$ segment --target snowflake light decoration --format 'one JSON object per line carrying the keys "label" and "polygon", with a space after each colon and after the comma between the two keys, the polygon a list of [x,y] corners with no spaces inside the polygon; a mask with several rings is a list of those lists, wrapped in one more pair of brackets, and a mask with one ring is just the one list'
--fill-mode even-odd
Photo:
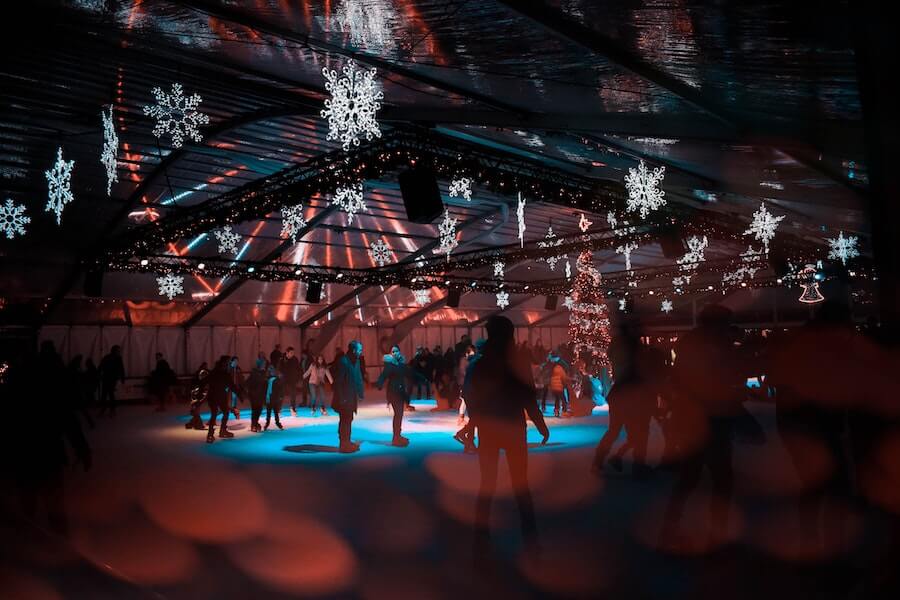
{"label": "snowflake light decoration", "polygon": [[628,193],[627,210],[631,212],[639,212],[641,218],[645,218],[650,212],[658,209],[666,204],[665,192],[658,187],[664,178],[665,170],[664,165],[649,171],[642,159],[637,168],[629,168],[628,173],[625,178],[626,189]]}
{"label": "snowflake light decoration", "polygon": [[509,294],[505,291],[501,291],[496,294],[496,304],[498,308],[503,309],[509,306]]}
{"label": "snowflake light decoration", "polygon": [[753,215],[753,219],[749,227],[744,233],[744,235],[753,235],[755,239],[759,240],[763,243],[764,253],[768,255],[769,247],[769,242],[774,238],[776,230],[780,222],[785,218],[783,215],[776,217],[767,211],[764,201]]}
{"label": "snowflake light decoration", "polygon": [[449,261],[450,252],[458,246],[458,242],[456,234],[456,229],[458,220],[450,216],[449,209],[447,209],[443,219],[439,226],[439,246],[434,251],[435,254],[446,254]]}
{"label": "snowflake light decoration", "polygon": [[54,212],[56,216],[57,225],[61,224],[61,214],[66,204],[71,203],[74,199],[71,189],[71,174],[75,164],[75,160],[67,161],[63,160],[62,147],[58,148],[57,159],[52,169],[45,171],[49,189],[48,194],[48,201],[45,208],[45,212]]}
{"label": "snowflake light decoration", "polygon": [[570,261],[567,258],[565,265],[565,276],[567,279],[571,279],[572,275],[572,270]]}
{"label": "snowflake light decoration", "polygon": [[184,279],[182,276],[169,273],[163,276],[157,277],[157,281],[159,289],[159,295],[167,297],[170,301],[175,297],[184,293],[183,284]]}
{"label": "snowflake light decoration", "polygon": [[845,238],[840,230],[838,238],[826,238],[830,248],[828,259],[837,260],[841,260],[842,264],[846,265],[846,261],[859,256],[859,253],[857,248],[858,240],[857,236],[849,236]]}
{"label": "snowflake light decoration", "polygon": [[705,250],[708,245],[708,239],[706,235],[702,239],[696,236],[693,236],[687,240],[688,250],[683,256],[675,261],[679,264],[682,271],[691,271],[697,269],[699,263],[705,261]]}
{"label": "snowflake light decoration", "polygon": [[[563,240],[557,237],[552,228],[552,225],[550,225],[545,236],[545,240],[539,241],[537,245],[541,248],[548,248],[557,247],[563,244]],[[555,271],[556,264],[566,256],[564,255],[557,255],[553,256],[544,257],[544,261],[549,265],[550,269]]]}
{"label": "snowflake light decoration", "polygon": [[464,177],[460,177],[452,180],[449,187],[449,197],[463,197],[466,201],[471,201],[472,193],[471,187],[472,181],[470,178]]}
{"label": "snowflake light decoration", "polygon": [[623,312],[627,310],[627,300],[624,298],[618,300],[618,309]]}
{"label": "snowflake light decoration", "polygon": [[518,194],[517,214],[518,234],[521,246],[524,247],[524,235],[526,227],[524,216],[526,201],[520,191]]}
{"label": "snowflake light decoration", "polygon": [[342,78],[335,71],[324,68],[322,72],[326,80],[326,90],[333,96],[325,101],[325,107],[320,113],[322,117],[328,119],[329,129],[327,140],[340,140],[344,150],[348,151],[351,145],[359,146],[361,136],[371,141],[374,137],[381,137],[381,132],[375,115],[380,110],[383,93],[375,79],[376,70],[363,71],[357,69],[355,61],[351,60],[342,69]]}
{"label": "snowflake light decoration", "polygon": [[368,211],[367,207],[364,201],[363,186],[363,182],[356,182],[358,183],[337,189],[334,194],[332,199],[331,204],[335,205],[347,213],[347,226],[351,225],[356,214],[362,211]]}
{"label": "snowflake light decoration", "polygon": [[419,289],[413,291],[415,301],[418,305],[423,306],[429,304],[431,300],[431,293],[429,289]]}
{"label": "snowflake light decoration", "polygon": [[303,207],[302,202],[292,206],[284,206],[281,208],[282,220],[282,228],[280,236],[284,239],[290,237],[292,242],[296,243],[299,231],[307,225],[303,212]]}
{"label": "snowflake light decoration", "polygon": [[634,242],[628,242],[622,245],[621,245],[616,248],[616,252],[624,255],[625,261],[626,271],[631,271],[632,266],[631,263],[631,253],[639,246]]}
{"label": "snowflake light decoration", "polygon": [[617,228],[618,221],[613,211],[608,211],[607,216],[607,222],[609,226],[613,230]]}
{"label": "snowflake light decoration", "polygon": [[584,233],[588,230],[593,223],[587,219],[584,213],[581,212],[578,225],[580,230]]}
{"label": "snowflake light decoration", "polygon": [[383,267],[391,261],[392,253],[390,248],[382,238],[380,238],[370,244],[370,253],[374,262],[380,267]]}
{"label": "snowflake light decoration", "polygon": [[111,196],[111,188],[113,184],[118,181],[117,167],[118,165],[117,156],[119,140],[115,127],[113,113],[113,106],[109,104],[108,112],[101,112],[103,127],[103,135],[104,141],[100,160],[105,168],[107,177],[107,194]]}
{"label": "snowflake light decoration", "polygon": [[670,300],[666,299],[664,299],[661,303],[661,309],[660,307],[661,312],[669,313],[672,312],[673,308],[673,304]]}
{"label": "snowflake light decoration", "polygon": [[238,252],[238,245],[242,239],[240,235],[232,230],[232,225],[226,225],[220,230],[215,230],[214,235],[218,242],[218,249],[219,253],[224,254],[228,253],[236,255]]}
{"label": "snowflake light decoration", "polygon": [[381,53],[392,48],[394,44],[391,27],[392,23],[397,17],[390,2],[383,3],[379,0],[343,0],[336,9],[333,17],[342,32],[349,33],[351,44],[358,48],[364,47]]}
{"label": "snowflake light decoration", "polygon": [[171,92],[167,93],[157,86],[152,91],[157,104],[144,106],[143,111],[145,115],[155,118],[157,122],[152,133],[160,139],[167,134],[171,136],[173,148],[180,148],[186,137],[198,143],[203,139],[198,127],[209,123],[209,116],[196,110],[203,99],[197,93],[184,97],[182,85],[174,82],[171,86]]}
{"label": "snowflake light decoration", "polygon": [[505,262],[498,260],[493,263],[493,277],[502,279],[504,276]]}
{"label": "snowflake light decoration", "polygon": [[572,296],[565,296],[563,302],[563,306],[570,310],[573,308],[574,304],[574,300]]}
{"label": "snowflake light decoration", "polygon": [[5,204],[0,204],[0,232],[4,233],[8,239],[12,239],[17,235],[26,235],[26,230],[25,226],[32,221],[25,213],[25,206],[16,204],[11,199],[7,198]]}

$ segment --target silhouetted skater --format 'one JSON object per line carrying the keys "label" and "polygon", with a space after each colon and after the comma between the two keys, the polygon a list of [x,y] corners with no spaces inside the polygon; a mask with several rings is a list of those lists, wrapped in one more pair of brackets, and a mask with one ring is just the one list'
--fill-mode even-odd
{"label": "silhouetted skater", "polygon": [[465,395],[471,417],[478,429],[479,443],[478,453],[481,478],[476,507],[476,555],[480,556],[486,551],[490,541],[489,531],[491,506],[496,486],[500,449],[505,451],[509,472],[520,514],[522,531],[527,544],[537,545],[537,530],[533,504],[527,480],[526,412],[543,437],[542,443],[546,444],[550,434],[537,403],[529,362],[517,353],[514,338],[514,327],[510,320],[501,316],[493,316],[486,324],[488,339],[480,356],[473,360],[468,377],[469,385]]}
{"label": "silhouetted skater", "polygon": [[[303,372],[300,361],[294,352],[294,347],[288,347],[284,356],[280,364],[277,368],[281,374],[285,393],[290,399],[290,409],[293,416],[297,414],[296,410],[297,406],[296,400],[297,392],[297,385],[302,378]],[[305,395],[301,395],[301,406],[305,406]]]}
{"label": "silhouetted skater", "polygon": [[100,363],[99,367],[101,386],[100,401],[99,399],[100,409],[99,415],[104,415],[108,409],[110,416],[114,417],[116,413],[116,399],[115,394],[117,383],[124,383],[125,372],[124,365],[121,355],[121,349],[119,345],[115,345],[110,349],[110,353],[103,357]]}
{"label": "silhouetted skater", "polygon": [[266,416],[265,431],[269,428],[273,414],[274,414],[275,425],[282,431],[284,428],[280,420],[284,394],[282,381],[275,366],[271,365],[268,368],[265,391]]}
{"label": "silhouetted skater", "polygon": [[261,432],[262,430],[259,420],[266,400],[267,377],[266,360],[259,358],[244,384],[251,407],[251,432]]}
{"label": "silhouetted skater", "polygon": [[244,392],[243,387],[243,377],[242,372],[239,366],[239,361],[237,356],[232,356],[228,365],[229,384],[230,394],[230,409],[235,419],[240,419],[240,411],[238,408],[238,400],[243,401]]}
{"label": "silhouetted skater", "polygon": [[222,356],[211,371],[202,381],[202,385],[207,389],[207,400],[210,410],[210,417],[208,428],[207,443],[213,443],[215,439],[214,433],[217,415],[221,410],[222,420],[219,432],[219,438],[231,438],[235,435],[227,430],[227,424],[229,413],[230,396],[233,392],[230,387],[232,383],[232,378],[229,372],[229,360],[228,356]]}
{"label": "silhouetted skater", "polygon": [[728,509],[733,491],[732,444],[736,426],[745,413],[741,404],[745,380],[734,344],[734,336],[730,326],[732,314],[728,308],[711,304],[700,313],[698,327],[681,336],[675,347],[676,359],[673,370],[673,392],[678,399],[672,410],[683,413],[679,421],[693,433],[693,439],[685,438],[686,449],[693,450],[680,466],[679,474],[664,516],[663,540],[664,544],[674,537],[688,497],[699,485],[704,467],[708,468],[717,500],[713,502],[711,536],[726,534]]}
{"label": "silhouetted skater", "polygon": [[384,355],[384,367],[375,385],[380,391],[387,383],[387,402],[393,411],[393,434],[392,445],[400,447],[409,446],[409,440],[401,435],[403,414],[410,395],[409,388],[409,382],[413,380],[420,382],[425,378],[407,364],[399,348],[396,344],[391,350],[391,354]]}
{"label": "silhouetted skater", "polygon": [[156,361],[156,365],[149,378],[149,390],[152,395],[156,397],[159,403],[156,411],[164,411],[166,402],[171,393],[172,388],[177,382],[177,376],[161,353],[156,353],[155,357]]}
{"label": "silhouetted skater", "polygon": [[193,377],[189,394],[190,400],[189,411],[191,418],[185,425],[185,429],[193,429],[202,430],[206,429],[200,416],[200,410],[203,404],[207,402],[208,387],[203,383],[209,373],[207,362],[203,362]]}
{"label": "silhouetted skater", "polygon": [[343,453],[351,453],[359,450],[359,445],[351,440],[352,421],[358,409],[358,403],[364,396],[364,388],[359,359],[363,350],[362,342],[353,339],[348,346],[348,351],[337,360],[333,368],[334,394],[332,406],[339,416],[339,451]]}
{"label": "silhouetted skater", "polygon": [[91,466],[92,455],[73,405],[63,395],[69,392],[64,366],[52,343],[45,340],[37,357],[16,357],[6,376],[7,383],[0,387],[0,397],[10,401],[4,404],[13,423],[24,423],[33,416],[34,405],[38,405],[42,408],[41,426],[34,428],[13,427],[0,442],[9,445],[0,451],[0,460],[5,460],[3,472],[11,474],[18,493],[21,507],[27,518],[34,520],[38,515],[38,510],[42,509],[52,530],[61,535],[68,534],[68,522],[65,514],[64,479],[66,468],[70,463],[70,449],[76,462],[82,463],[86,471]]}

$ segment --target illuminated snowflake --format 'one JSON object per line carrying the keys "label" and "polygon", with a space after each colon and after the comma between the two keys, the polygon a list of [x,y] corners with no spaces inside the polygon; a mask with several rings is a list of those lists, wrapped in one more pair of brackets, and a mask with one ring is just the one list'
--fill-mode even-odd
{"label": "illuminated snowflake", "polygon": [[374,262],[381,268],[390,262],[392,257],[392,252],[390,248],[382,238],[380,238],[370,244],[370,253]]}
{"label": "illuminated snowflake", "polygon": [[828,259],[841,260],[842,264],[846,265],[846,261],[860,255],[857,248],[858,240],[857,236],[849,236],[845,238],[840,230],[838,238],[825,238],[830,247],[830,251],[828,255]]}
{"label": "illuminated snowflake", "polygon": [[628,194],[627,210],[632,212],[637,211],[643,219],[651,212],[658,209],[666,204],[665,192],[659,188],[665,173],[665,166],[657,167],[651,171],[647,169],[642,159],[636,169],[630,167],[625,178],[625,183]]}
{"label": "illuminated snowflake", "polygon": [[159,295],[167,297],[170,301],[175,297],[184,293],[183,285],[184,277],[170,273],[163,276],[157,277],[157,281],[159,289]]}
{"label": "illuminated snowflake", "polygon": [[503,309],[509,306],[509,295],[506,291],[501,291],[496,294],[496,304],[498,308]]}
{"label": "illuminated snowflake", "polygon": [[691,275],[684,275],[673,278],[672,283],[676,286],[680,286],[689,285],[691,281],[692,277]]}
{"label": "illuminated snowflake", "polygon": [[108,112],[101,112],[103,127],[103,133],[104,141],[100,160],[105,168],[107,177],[107,194],[111,196],[111,188],[113,184],[118,181],[117,166],[118,166],[117,157],[119,139],[115,127],[113,113],[113,106],[109,104]]}
{"label": "illuminated snowflake", "polygon": [[493,277],[502,279],[504,276],[505,262],[498,260],[493,263]]}
{"label": "illuminated snowflake", "polygon": [[572,270],[570,261],[567,258],[565,265],[565,275],[567,279],[571,279],[572,274]]}
{"label": "illuminated snowflake", "polygon": [[472,179],[465,177],[459,177],[451,181],[449,188],[449,197],[462,197],[466,200],[470,202],[472,195],[471,187],[472,183]]}
{"label": "illuminated snowflake", "polygon": [[347,226],[351,225],[356,214],[362,211],[368,211],[364,201],[363,186],[362,182],[336,189],[332,199],[331,204],[336,205],[347,213]]}
{"label": "illuminated snowflake", "polygon": [[626,311],[627,307],[627,300],[624,298],[618,300],[618,307],[620,311]]}
{"label": "illuminated snowflake", "polygon": [[383,93],[375,79],[376,70],[362,71],[357,69],[355,61],[351,60],[342,68],[342,77],[339,77],[336,71],[325,68],[322,72],[326,80],[326,90],[333,96],[325,101],[325,107],[320,113],[322,117],[328,119],[329,129],[327,140],[341,140],[345,152],[351,145],[358,146],[363,135],[367,140],[382,136],[375,114],[380,110]]}
{"label": "illuminated snowflake", "polygon": [[607,220],[609,227],[613,230],[617,228],[618,221],[615,215],[611,210],[607,214]]}
{"label": "illuminated snowflake", "polygon": [[708,245],[708,239],[705,235],[702,239],[696,236],[693,236],[687,240],[688,250],[681,258],[676,261],[679,264],[682,271],[691,271],[697,269],[699,263],[705,261],[705,250]]}
{"label": "illuminated snowflake", "polygon": [[[557,237],[552,228],[552,226],[549,226],[544,241],[539,241],[537,245],[542,248],[547,248],[558,247],[563,244],[563,240]],[[555,270],[556,263],[565,258],[565,255],[557,256],[553,256],[545,257],[544,260],[549,266],[551,270]]]}
{"label": "illuminated snowflake", "polygon": [[180,148],[186,137],[198,143],[203,139],[197,126],[209,124],[209,117],[205,114],[200,112],[196,109],[202,101],[201,95],[195,93],[187,97],[183,95],[183,89],[180,83],[173,83],[171,87],[171,93],[167,94],[159,87],[152,88],[152,92],[155,97],[157,104],[144,106],[143,111],[145,115],[153,117],[157,121],[152,134],[159,138],[167,134],[171,136],[173,148]]}
{"label": "illuminated snowflake", "polygon": [[291,238],[292,242],[296,243],[298,234],[300,230],[307,226],[307,222],[303,213],[303,207],[302,202],[292,206],[284,206],[281,208],[282,220],[282,228],[280,236],[283,238]]}
{"label": "illuminated snowflake", "polygon": [[228,253],[237,255],[238,251],[238,246],[242,238],[239,234],[233,231],[231,225],[226,225],[220,230],[215,230],[214,235],[218,242],[218,249],[219,253],[224,254]]}
{"label": "illuminated snowflake", "polygon": [[61,222],[61,214],[65,206],[74,200],[71,188],[71,174],[75,164],[75,160],[67,161],[63,160],[62,148],[60,147],[57,154],[57,159],[52,169],[45,171],[49,189],[48,196],[48,201],[45,208],[45,212],[55,212],[56,219],[58,226]]}
{"label": "illuminated snowflake", "polygon": [[622,245],[621,245],[616,248],[616,252],[624,255],[625,261],[626,271],[631,271],[632,266],[631,263],[631,255],[634,250],[638,248],[638,245],[634,242],[628,242]]}
{"label": "illuminated snowflake", "polygon": [[447,208],[443,219],[439,226],[439,246],[432,251],[436,254],[446,254],[449,261],[450,254],[458,245],[456,231],[458,220],[450,216],[449,210]]}
{"label": "illuminated snowflake", "polygon": [[588,230],[593,223],[587,219],[584,213],[581,212],[578,225],[580,230],[584,233]]}
{"label": "illuminated snowflake", "polygon": [[415,301],[418,305],[423,306],[429,304],[431,301],[431,293],[429,289],[421,289],[413,291]]}
{"label": "illuminated snowflake", "polygon": [[0,232],[4,233],[8,239],[12,239],[17,235],[26,235],[26,230],[25,226],[32,220],[25,213],[25,206],[15,204],[11,199],[7,198],[5,204],[0,204]]}
{"label": "illuminated snowflake", "polygon": [[519,191],[518,196],[517,213],[518,235],[521,247],[524,247],[524,234],[526,229],[525,218],[525,210],[526,200]]}
{"label": "illuminated snowflake", "polygon": [[744,233],[744,235],[753,235],[755,238],[763,243],[764,253],[768,254],[769,248],[769,242],[774,238],[776,230],[779,224],[785,217],[781,216],[776,217],[769,213],[763,201],[758,209],[753,215],[753,219],[749,227]]}
{"label": "illuminated snowflake", "polygon": [[572,296],[565,296],[563,302],[563,306],[570,310],[573,308],[574,304],[574,300]]}
{"label": "illuminated snowflake", "polygon": [[335,11],[334,20],[342,32],[349,33],[351,44],[358,48],[367,48],[381,53],[394,47],[394,39],[392,33],[392,23],[398,18],[391,3],[380,0],[342,0]]}
{"label": "illuminated snowflake", "polygon": [[666,299],[665,299],[661,302],[661,306],[660,310],[668,314],[668,313],[672,312],[673,308],[673,304],[670,300]]}

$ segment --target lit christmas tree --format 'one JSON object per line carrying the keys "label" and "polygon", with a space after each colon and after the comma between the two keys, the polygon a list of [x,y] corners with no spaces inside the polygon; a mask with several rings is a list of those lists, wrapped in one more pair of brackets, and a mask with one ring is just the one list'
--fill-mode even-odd
{"label": "lit christmas tree", "polygon": [[601,274],[593,265],[591,252],[582,252],[576,262],[576,275],[572,295],[572,304],[569,322],[569,330],[570,338],[575,345],[575,360],[583,361],[585,371],[592,376],[600,376],[605,368],[611,375],[611,369],[608,356],[608,349],[610,342],[610,321],[604,293],[601,286]]}

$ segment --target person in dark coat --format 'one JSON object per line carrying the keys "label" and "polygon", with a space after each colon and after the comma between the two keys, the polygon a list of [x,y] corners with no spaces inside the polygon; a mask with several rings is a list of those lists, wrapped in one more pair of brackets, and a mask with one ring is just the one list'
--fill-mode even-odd
{"label": "person in dark coat", "polygon": [[115,396],[117,383],[124,383],[125,372],[124,365],[121,355],[121,349],[119,345],[114,345],[106,356],[103,357],[99,366],[101,385],[101,390],[99,403],[100,407],[99,415],[102,416],[108,410],[111,417],[115,416],[117,402]]}
{"label": "person in dark coat", "polygon": [[481,353],[472,363],[467,374],[467,387],[465,394],[471,418],[478,430],[479,444],[478,450],[481,479],[476,508],[476,556],[486,552],[490,539],[489,533],[491,506],[496,486],[500,450],[504,450],[516,499],[519,509],[523,535],[529,544],[537,543],[537,530],[533,503],[527,481],[527,443],[525,413],[529,416],[543,437],[542,444],[546,444],[550,434],[538,405],[531,376],[530,361],[517,353],[514,338],[514,326],[510,320],[501,316],[493,316],[486,323],[488,339]]}
{"label": "person in dark coat", "polygon": [[261,432],[262,430],[259,420],[266,400],[267,376],[266,363],[264,359],[257,359],[255,366],[251,371],[245,383],[245,387],[251,406],[251,432]]}
{"label": "person in dark coat", "polygon": [[192,380],[189,394],[190,398],[189,413],[191,418],[185,425],[186,429],[206,430],[200,415],[200,409],[207,400],[208,388],[203,383],[209,372],[207,363],[203,362],[195,374]]}
{"label": "person in dark coat", "polygon": [[354,340],[349,343],[347,352],[337,361],[332,370],[334,382],[332,406],[339,416],[339,451],[343,453],[350,453],[358,451],[360,446],[351,441],[352,420],[358,409],[358,403],[364,396],[364,388],[359,359],[362,354],[363,346],[359,340]]}
{"label": "person in dark coat", "polygon": [[384,355],[384,367],[375,385],[380,391],[387,384],[387,401],[393,412],[393,434],[392,445],[400,447],[409,446],[409,440],[401,435],[403,413],[409,400],[409,382],[417,380],[424,377],[407,365],[399,347],[395,345],[391,350],[391,354]]}
{"label": "person in dark coat", "polygon": [[213,369],[201,382],[206,390],[207,401],[210,409],[210,418],[208,428],[207,443],[213,443],[215,439],[214,432],[218,413],[222,412],[222,420],[219,432],[219,438],[233,438],[234,434],[227,430],[227,424],[229,413],[230,397],[232,393],[233,379],[229,370],[229,360],[228,356],[222,356]]}
{"label": "person in dark coat", "polygon": [[277,368],[280,368],[280,364],[285,354],[281,350],[281,344],[276,344],[273,350],[270,354],[269,359],[269,364],[273,365]]}
{"label": "person in dark coat", "polygon": [[296,416],[296,410],[297,406],[296,402],[297,386],[302,377],[303,372],[299,358],[295,355],[293,347],[288,347],[279,367],[275,367],[281,372],[283,379],[283,385],[285,392],[290,397],[290,407],[292,415]]}
{"label": "person in dark coat", "polygon": [[156,353],[156,366],[149,376],[149,392],[158,399],[159,403],[156,411],[164,411],[166,402],[171,392],[172,388],[177,382],[177,376],[161,353]]}
{"label": "person in dark coat", "polygon": [[81,369],[82,359],[82,355],[77,355],[72,358],[67,367],[67,378],[68,388],[73,396],[73,408],[79,412],[92,430],[95,426],[94,422],[88,410],[89,401],[87,379],[87,373]]}
{"label": "person in dark coat", "polygon": [[244,395],[243,380],[243,375],[239,365],[239,361],[237,356],[232,356],[227,365],[227,369],[229,377],[229,389],[230,409],[235,419],[240,419],[240,412],[237,405],[239,400],[243,402]]}
{"label": "person in dark coat", "polygon": [[272,417],[274,412],[275,425],[282,431],[284,428],[280,420],[284,394],[282,380],[279,376],[279,372],[273,365],[269,365],[264,390],[264,397],[266,408],[266,422],[264,428],[266,431],[270,426]]}

